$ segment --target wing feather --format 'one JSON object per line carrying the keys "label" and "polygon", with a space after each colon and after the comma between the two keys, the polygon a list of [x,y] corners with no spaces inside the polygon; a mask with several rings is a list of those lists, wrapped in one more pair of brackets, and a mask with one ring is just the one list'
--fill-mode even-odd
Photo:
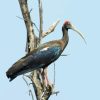
{"label": "wing feather", "polygon": [[59,54],[60,54],[61,50],[59,46],[55,47],[47,48],[43,48],[37,51],[38,52],[33,52],[32,54],[32,52],[19,60],[14,64],[12,66],[7,72],[6,74],[8,75],[6,76],[12,80],[19,75],[26,73],[31,71],[42,67],[46,67],[47,65],[51,63],[58,58]]}

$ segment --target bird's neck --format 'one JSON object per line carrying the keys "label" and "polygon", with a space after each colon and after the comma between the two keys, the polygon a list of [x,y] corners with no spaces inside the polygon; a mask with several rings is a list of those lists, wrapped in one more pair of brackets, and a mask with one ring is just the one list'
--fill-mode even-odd
{"label": "bird's neck", "polygon": [[68,29],[65,29],[64,25],[62,28],[63,35],[62,39],[63,45],[63,49],[67,46],[69,39],[68,33]]}

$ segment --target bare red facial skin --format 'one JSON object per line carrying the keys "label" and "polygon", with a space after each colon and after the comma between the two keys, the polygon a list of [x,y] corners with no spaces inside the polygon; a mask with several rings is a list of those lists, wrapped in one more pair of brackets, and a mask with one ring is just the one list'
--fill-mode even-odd
{"label": "bare red facial skin", "polygon": [[70,24],[70,22],[66,20],[64,23],[64,25],[66,25]]}

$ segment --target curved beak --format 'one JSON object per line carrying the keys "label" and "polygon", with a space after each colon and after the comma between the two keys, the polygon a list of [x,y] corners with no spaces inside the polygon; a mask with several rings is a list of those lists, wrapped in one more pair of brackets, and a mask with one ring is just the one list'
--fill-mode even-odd
{"label": "curved beak", "polygon": [[73,25],[71,25],[71,29],[78,33],[84,41],[85,43],[86,44],[87,44],[85,39],[81,32]]}

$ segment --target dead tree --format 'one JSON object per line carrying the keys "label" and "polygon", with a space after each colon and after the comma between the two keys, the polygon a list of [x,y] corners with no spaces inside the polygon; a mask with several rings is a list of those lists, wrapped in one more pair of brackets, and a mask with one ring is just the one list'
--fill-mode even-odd
{"label": "dead tree", "polygon": [[[49,33],[53,32],[55,28],[59,22],[59,20],[57,21],[49,27],[49,29],[45,32],[43,32],[43,13],[42,4],[42,0],[38,0],[39,10],[39,35],[37,38],[36,35],[34,31],[34,24],[35,26],[34,22],[32,22],[30,14],[31,11],[29,11],[27,0],[18,0],[20,5],[21,10],[23,17],[23,19],[25,23],[27,33],[26,48],[26,52],[28,53],[38,46],[41,42],[42,38],[43,38],[49,34]],[[41,68],[40,70],[36,70],[32,72],[29,76],[27,76],[31,81],[32,82],[32,86],[33,86],[36,97],[37,100],[48,100],[49,98],[53,93],[54,86],[50,84],[49,83],[46,87],[46,84],[43,77],[44,77],[42,73],[41,72]],[[45,69],[45,73],[47,76],[48,71],[47,73],[47,69]],[[31,91],[30,89],[31,96],[32,94],[32,98],[33,100],[33,96]],[[27,84],[28,84],[26,80],[25,80]]]}

